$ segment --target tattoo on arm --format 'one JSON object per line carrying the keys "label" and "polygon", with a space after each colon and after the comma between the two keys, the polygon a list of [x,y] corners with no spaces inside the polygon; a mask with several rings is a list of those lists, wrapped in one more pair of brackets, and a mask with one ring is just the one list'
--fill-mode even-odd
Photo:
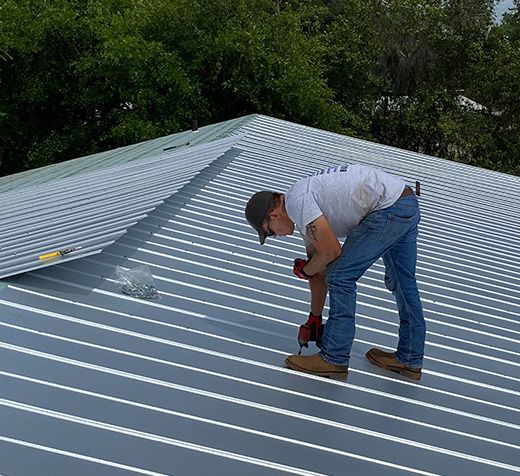
{"label": "tattoo on arm", "polygon": [[313,240],[316,241],[318,240],[317,233],[317,228],[313,221],[306,226],[306,235]]}

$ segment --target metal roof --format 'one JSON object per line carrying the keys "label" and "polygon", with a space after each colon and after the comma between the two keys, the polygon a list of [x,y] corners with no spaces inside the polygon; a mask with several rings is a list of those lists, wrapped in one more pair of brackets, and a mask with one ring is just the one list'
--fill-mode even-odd
{"label": "metal roof", "polygon": [[[12,476],[35,474],[149,475],[252,474],[345,475],[459,474],[494,475],[520,473],[520,351],[520,246],[518,242],[520,179],[514,177],[288,123],[263,116],[253,116],[236,131],[241,136],[232,149],[220,156],[113,244],[98,254],[8,279],[0,295],[0,474]],[[397,317],[392,298],[383,285],[383,265],[377,262],[359,282],[357,328],[348,382],[332,381],[283,369],[283,357],[296,351],[296,328],[307,317],[309,296],[306,284],[291,275],[291,261],[305,252],[298,237],[271,239],[262,248],[243,217],[243,206],[251,193],[266,187],[285,191],[294,181],[321,167],[341,162],[357,162],[375,165],[422,184],[422,219],[417,274],[428,327],[425,363],[421,382],[412,382],[371,366],[363,355],[372,346],[393,350],[397,340]],[[160,301],[143,301],[122,294],[114,279],[115,266],[133,267],[148,264],[161,296]]]}
{"label": "metal roof", "polygon": [[[17,189],[0,194],[2,205],[0,213],[0,279],[13,275],[98,253],[125,233],[127,229],[144,218],[166,198],[172,195],[205,167],[230,148],[235,139],[227,138],[208,143],[137,160],[36,185]],[[48,253],[66,249],[77,249],[77,251],[49,259],[40,259]]]}
{"label": "metal roof", "polygon": [[55,181],[60,179],[90,172],[97,170],[102,170],[114,165],[127,163],[139,159],[160,155],[167,151],[213,141],[229,136],[245,122],[249,120],[250,116],[243,117],[202,127],[195,131],[186,131],[106,151],[19,173],[0,177],[0,193],[26,187],[32,187],[36,185]]}

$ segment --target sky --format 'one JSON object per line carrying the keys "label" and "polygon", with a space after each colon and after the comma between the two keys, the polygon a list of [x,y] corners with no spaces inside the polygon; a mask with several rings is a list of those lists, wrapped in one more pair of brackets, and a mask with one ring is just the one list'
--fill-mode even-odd
{"label": "sky", "polygon": [[495,13],[498,20],[500,20],[505,12],[507,12],[508,8],[512,7],[513,5],[513,1],[511,0],[502,0],[497,6],[495,9]]}

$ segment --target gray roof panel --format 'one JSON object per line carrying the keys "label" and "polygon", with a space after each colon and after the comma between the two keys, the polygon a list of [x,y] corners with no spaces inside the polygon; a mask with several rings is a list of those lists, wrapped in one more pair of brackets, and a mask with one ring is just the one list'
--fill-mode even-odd
{"label": "gray roof panel", "polygon": [[61,179],[108,168],[115,165],[128,163],[137,160],[160,155],[167,151],[171,152],[185,147],[210,142],[233,135],[238,128],[254,116],[245,117],[201,127],[197,132],[186,131],[135,144],[66,161],[60,163],[26,171],[8,176],[0,177],[0,193],[51,182]]}
{"label": "gray roof panel", "polygon": [[[520,281],[517,236],[520,183],[518,178],[328,133],[256,115],[232,133],[239,135],[231,147],[100,253],[10,278],[0,295],[0,474],[18,475],[35,474],[32,463],[41,462],[50,474],[62,467],[67,474],[230,474],[370,474],[511,474],[520,472],[520,352]],[[271,239],[261,247],[243,217],[244,202],[257,189],[274,187],[281,191],[318,167],[358,160],[422,182],[422,214],[417,275],[428,327],[425,366],[421,382],[412,382],[369,365],[363,354],[372,346],[393,350],[397,339],[397,318],[392,297],[383,286],[383,263],[376,263],[359,282],[356,335],[347,382],[330,381],[283,368],[283,357],[297,350],[296,331],[309,309],[307,285],[291,275],[291,261],[305,252],[300,238]],[[160,294],[159,301],[143,301],[122,294],[115,280],[115,266],[132,267],[147,264]]]}
{"label": "gray roof panel", "polygon": [[[1,213],[0,237],[0,278],[56,264],[64,260],[76,259],[100,251],[123,235],[127,229],[141,220],[164,200],[183,186],[206,166],[230,148],[235,139],[227,138],[181,150],[137,160],[107,168],[4,193],[0,195],[3,205]],[[40,259],[47,253],[71,248],[79,250],[53,259]],[[20,244],[21,235],[24,239]]]}

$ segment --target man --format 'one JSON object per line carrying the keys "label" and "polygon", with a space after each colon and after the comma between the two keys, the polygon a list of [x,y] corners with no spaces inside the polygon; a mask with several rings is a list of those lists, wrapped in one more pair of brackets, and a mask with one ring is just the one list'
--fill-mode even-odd
{"label": "man", "polygon": [[[260,243],[264,244],[266,237],[291,235],[296,227],[304,237],[308,260],[296,259],[293,270],[298,277],[308,280],[311,293],[311,306],[308,324],[321,323],[321,315],[328,290],[330,305],[328,319],[323,329],[319,353],[311,356],[290,355],[285,361],[287,368],[341,380],[346,380],[355,328],[356,290],[358,280],[375,261],[382,257],[385,265],[385,283],[396,299],[400,321],[397,351],[393,354],[374,348],[367,352],[366,357],[373,364],[415,380],[421,379],[425,339],[425,323],[415,276],[417,253],[417,238],[420,213],[417,199],[411,188],[401,179],[378,169],[362,165],[341,165],[327,168],[297,182],[284,194],[265,191],[255,193],[248,202],[245,211],[248,222],[258,233]],[[346,236],[343,246],[337,240]],[[317,331],[311,340],[318,340]]]}

